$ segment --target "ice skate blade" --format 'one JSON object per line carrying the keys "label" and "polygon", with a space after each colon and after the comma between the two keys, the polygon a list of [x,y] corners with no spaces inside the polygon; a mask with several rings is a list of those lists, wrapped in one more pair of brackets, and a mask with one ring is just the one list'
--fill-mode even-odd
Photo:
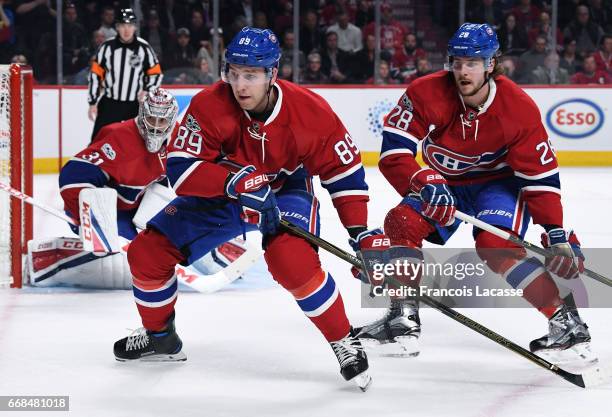
{"label": "ice skate blade", "polygon": [[132,362],[136,361],[141,362],[175,362],[186,361],[187,359],[186,355],[181,351],[175,354],[156,355],[146,356],[136,359],[127,359],[115,357],[116,360],[120,362]]}
{"label": "ice skate blade", "polygon": [[361,343],[367,351],[382,357],[391,357],[404,358],[415,357],[419,355],[420,351],[417,337],[412,336],[399,336],[394,338],[394,342],[382,342],[376,339],[366,338],[360,338]]}
{"label": "ice skate blade", "polygon": [[371,377],[366,370],[356,376],[352,379],[351,378],[351,382],[353,382],[359,387],[362,392],[366,392],[372,382],[372,378]]}
{"label": "ice skate blade", "polygon": [[536,352],[536,354],[552,363],[559,365],[567,365],[569,364],[586,366],[596,364],[598,361],[598,357],[591,350],[589,341],[575,345],[570,348],[562,350],[556,349],[546,349]]}

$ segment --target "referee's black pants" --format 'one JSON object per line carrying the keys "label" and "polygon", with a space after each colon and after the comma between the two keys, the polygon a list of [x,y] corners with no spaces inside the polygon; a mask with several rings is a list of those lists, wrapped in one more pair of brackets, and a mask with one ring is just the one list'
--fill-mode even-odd
{"label": "referee's black pants", "polygon": [[91,143],[101,128],[112,123],[118,122],[131,119],[137,116],[139,107],[138,101],[119,101],[108,98],[104,96],[98,101],[98,111],[91,138]]}

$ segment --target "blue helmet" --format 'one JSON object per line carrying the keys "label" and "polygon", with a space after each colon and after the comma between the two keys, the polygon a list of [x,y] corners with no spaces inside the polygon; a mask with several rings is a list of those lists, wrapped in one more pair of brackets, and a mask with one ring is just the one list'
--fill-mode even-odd
{"label": "blue helmet", "polygon": [[277,67],[280,59],[281,53],[277,36],[270,29],[260,29],[248,27],[244,27],[232,40],[226,49],[225,58],[226,65],[232,64],[253,67],[261,67],[269,70],[272,68]]}
{"label": "blue helmet", "polygon": [[451,61],[453,56],[464,57],[481,57],[488,62],[491,58],[496,56],[499,49],[499,43],[495,32],[491,26],[487,24],[481,24],[463,23],[448,42],[448,56]]}

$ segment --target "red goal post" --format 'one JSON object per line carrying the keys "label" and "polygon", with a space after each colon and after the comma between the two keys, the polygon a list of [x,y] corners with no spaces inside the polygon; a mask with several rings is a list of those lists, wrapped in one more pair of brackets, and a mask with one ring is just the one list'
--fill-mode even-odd
{"label": "red goal post", "polygon": [[[32,94],[33,75],[30,67],[17,64],[0,65],[0,181],[28,195],[33,195],[33,139]],[[33,238],[32,207],[17,199],[11,198],[8,193],[0,191],[0,286],[21,287],[23,282],[23,256],[27,249],[27,241]]]}

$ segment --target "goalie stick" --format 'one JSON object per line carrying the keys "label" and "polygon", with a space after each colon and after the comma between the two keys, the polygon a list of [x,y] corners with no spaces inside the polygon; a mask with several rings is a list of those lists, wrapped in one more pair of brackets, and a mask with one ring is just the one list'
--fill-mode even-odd
{"label": "goalie stick", "polygon": [[[503,239],[510,241],[544,257],[550,257],[555,255],[549,250],[535,245],[496,227],[464,213],[456,209],[455,217],[465,222],[473,225],[483,230],[491,233]],[[587,276],[609,286],[612,286],[612,279],[606,277],[585,267],[584,272],[583,273]]]}
{"label": "goalie stick", "polygon": [[[448,317],[482,335],[496,343],[518,354],[524,358],[575,385],[583,388],[595,386],[609,381],[612,377],[612,369],[596,365],[580,374],[571,373],[544,359],[477,322],[449,307],[425,295],[417,297],[429,306],[437,310]],[[340,248],[283,219],[280,224],[284,230],[297,236],[301,237],[310,243],[319,247],[335,255],[361,270],[366,271],[361,260]]]}
{"label": "goalie stick", "polygon": [[[211,293],[219,290],[237,279],[261,257],[262,251],[252,245],[248,245],[246,251],[238,258],[227,267],[213,274],[208,275],[204,275],[195,270],[194,268],[177,265],[175,269],[178,281],[188,287],[200,293]],[[59,210],[39,202],[33,198],[14,188],[0,181],[0,189],[6,192],[12,196],[44,211],[72,225],[78,226],[74,220]]]}

